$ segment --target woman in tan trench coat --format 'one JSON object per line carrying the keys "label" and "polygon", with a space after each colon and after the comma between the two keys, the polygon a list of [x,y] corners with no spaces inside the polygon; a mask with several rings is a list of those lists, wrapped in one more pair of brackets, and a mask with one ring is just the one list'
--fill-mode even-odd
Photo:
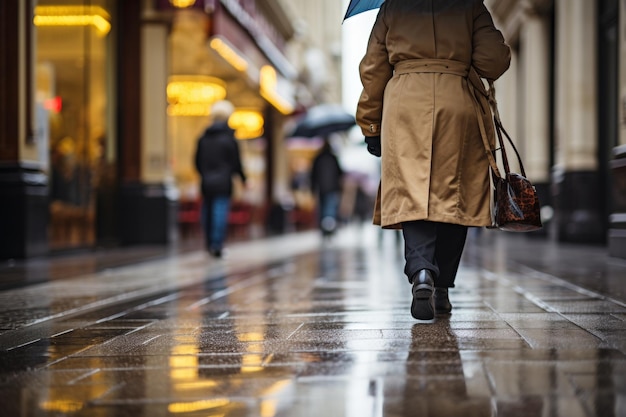
{"label": "woman in tan trench coat", "polygon": [[[381,181],[374,214],[374,223],[386,228],[402,229],[405,242],[405,272],[412,286],[413,301],[410,312],[416,319],[432,319],[435,313],[449,313],[451,309],[447,289],[453,286],[465,242],[468,226],[487,226],[491,224],[488,167],[478,119],[481,114],[487,126],[491,120],[478,106],[472,85],[467,79],[472,67],[482,77],[492,80],[499,78],[510,65],[510,50],[481,0],[387,0],[381,7],[371,33],[366,53],[360,64],[360,72],[363,89],[358,105],[356,119],[363,132],[370,153],[382,157]],[[488,126],[489,141],[493,144],[493,132]]]}

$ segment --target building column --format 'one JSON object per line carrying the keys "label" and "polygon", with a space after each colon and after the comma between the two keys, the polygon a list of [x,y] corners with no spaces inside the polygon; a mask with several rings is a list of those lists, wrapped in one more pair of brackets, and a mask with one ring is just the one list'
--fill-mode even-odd
{"label": "building column", "polygon": [[168,65],[167,56],[167,24],[160,22],[143,22],[140,2],[120,2],[120,20],[119,99],[121,110],[119,114],[120,134],[120,215],[120,238],[122,244],[168,244],[176,238],[177,192],[170,177],[167,137],[167,101],[166,94]]}
{"label": "building column", "polygon": [[618,44],[619,68],[618,81],[619,85],[618,104],[618,138],[619,144],[613,151],[614,158],[611,162],[611,170],[613,189],[613,206],[609,221],[608,243],[609,249],[609,255],[618,257],[626,258],[626,32],[623,28],[626,21],[626,2],[622,1],[619,4],[619,19],[621,30],[618,30]]}
{"label": "building column", "polygon": [[585,0],[557,0],[555,4],[556,10],[556,93],[556,162],[553,172],[553,196],[555,200],[557,238],[561,241],[586,242],[600,242],[606,240],[603,225],[597,153],[598,145],[597,116],[597,76],[596,61],[597,50],[596,3]]}
{"label": "building column", "polygon": [[550,43],[551,35],[549,18],[530,8],[526,13],[525,19],[521,29],[521,58],[523,78],[523,91],[518,92],[523,96],[523,110],[521,114],[520,138],[524,139],[520,145],[526,173],[536,187],[542,207],[544,216],[544,227],[541,234],[547,233],[553,205],[550,190],[550,181],[551,117],[550,94],[551,58]]}
{"label": "building column", "polygon": [[44,161],[41,147],[47,146],[44,142],[46,131],[38,128],[32,90],[33,86],[32,25],[32,0],[7,0],[0,3],[0,66],[2,73],[0,80],[0,202],[0,259],[25,258],[45,254],[48,250],[48,192],[47,175],[42,171],[47,162],[47,153]]}

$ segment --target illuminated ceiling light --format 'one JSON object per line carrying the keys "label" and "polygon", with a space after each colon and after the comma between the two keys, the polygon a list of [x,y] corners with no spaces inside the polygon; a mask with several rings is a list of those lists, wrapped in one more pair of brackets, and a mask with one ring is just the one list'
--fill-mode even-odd
{"label": "illuminated ceiling light", "polygon": [[99,36],[106,36],[111,29],[110,16],[102,7],[96,6],[35,6],[33,22],[36,27],[53,26],[93,26]]}
{"label": "illuminated ceiling light", "polygon": [[238,52],[224,40],[218,37],[213,37],[209,43],[209,46],[214,50],[227,62],[236,69],[241,72],[245,72],[249,66],[247,60]]}
{"label": "illuminated ceiling light", "polygon": [[169,0],[170,4],[177,8],[186,8],[194,5],[195,4],[195,0]]}
{"label": "illuminated ceiling light", "polygon": [[169,104],[167,111],[169,116],[208,116],[210,112],[210,106],[217,101],[222,100],[226,97],[226,85],[224,81],[214,77],[199,75],[177,75],[169,77],[167,88],[167,99]]}
{"label": "illuminated ceiling light", "polygon": [[264,65],[260,71],[260,92],[261,96],[276,108],[281,113],[285,115],[291,114],[294,110],[294,106],[282,97],[280,95],[276,90],[277,80],[276,70],[271,65]]}
{"label": "illuminated ceiling light", "polygon": [[228,123],[231,128],[235,130],[235,137],[241,140],[260,138],[264,132],[264,119],[260,112],[256,110],[237,109],[229,118]]}

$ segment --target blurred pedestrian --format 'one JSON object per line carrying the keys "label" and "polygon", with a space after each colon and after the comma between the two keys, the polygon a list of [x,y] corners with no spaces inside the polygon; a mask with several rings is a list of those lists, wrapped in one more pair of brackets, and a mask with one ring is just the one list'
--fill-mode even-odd
{"label": "blurred pedestrian", "polygon": [[491,80],[497,79],[509,68],[510,50],[501,33],[495,27],[489,12],[481,0],[386,0],[381,7],[371,33],[365,55],[360,64],[360,72],[363,88],[358,104],[356,117],[365,137],[369,152],[382,158],[381,180],[374,213],[374,223],[386,228],[402,229],[405,247],[405,272],[412,287],[411,313],[414,318],[428,320],[451,311],[447,288],[453,287],[466,239],[468,226],[487,226],[491,224],[488,162],[482,140],[479,116],[487,127],[489,139],[495,143],[490,116],[483,112],[476,99],[474,87],[481,77]]}
{"label": "blurred pedestrian", "polygon": [[310,182],[312,191],[317,198],[318,204],[318,220],[320,229],[325,237],[333,234],[337,227],[338,221],[338,214],[342,188],[342,184],[344,173],[340,165],[337,157],[333,151],[328,139],[329,138],[325,138],[321,149],[314,159],[311,170],[311,178]]}
{"label": "blurred pedestrian", "polygon": [[231,197],[233,189],[233,176],[237,174],[245,185],[246,178],[241,165],[239,148],[234,135],[234,130],[228,126],[228,120],[234,110],[234,106],[228,101],[217,101],[212,107],[210,117],[212,121],[198,141],[195,157],[195,165],[201,179],[201,192],[203,200],[202,209],[202,222],[207,250],[215,257],[221,257],[224,242],[226,238]]}

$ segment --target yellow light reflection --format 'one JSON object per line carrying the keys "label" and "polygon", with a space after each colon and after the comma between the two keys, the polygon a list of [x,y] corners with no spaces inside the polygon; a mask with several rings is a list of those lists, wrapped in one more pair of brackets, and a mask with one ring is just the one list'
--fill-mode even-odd
{"label": "yellow light reflection", "polygon": [[54,400],[50,401],[45,401],[40,403],[40,407],[44,410],[65,413],[74,412],[78,411],[83,408],[84,403],[79,401],[65,400]]}
{"label": "yellow light reflection", "polygon": [[225,406],[230,404],[230,401],[228,399],[218,398],[216,399],[195,401],[191,402],[183,402],[173,403],[168,406],[168,411],[172,413],[185,413],[194,412],[216,408]]}
{"label": "yellow light reflection", "polygon": [[181,382],[176,382],[174,387],[178,390],[192,390],[201,389],[214,388],[218,386],[218,382],[211,380],[197,380],[199,381]]}
{"label": "yellow light reflection", "polygon": [[96,30],[99,36],[105,36],[111,31],[110,16],[101,6],[36,6],[35,8],[33,21],[34,25],[39,27],[48,26],[93,26]]}
{"label": "yellow light reflection", "polygon": [[196,345],[177,345],[172,348],[172,355],[169,359],[170,371],[170,375],[173,380],[190,380],[197,379],[198,375],[198,358],[195,354],[199,351]]}
{"label": "yellow light reflection", "polygon": [[258,372],[264,370],[262,365],[263,361],[263,356],[260,354],[246,354],[242,356],[241,372],[244,373]]}
{"label": "yellow light reflection", "polygon": [[276,108],[281,113],[285,115],[291,114],[294,109],[293,105],[286,100],[276,91],[277,83],[277,76],[276,71],[271,65],[264,65],[260,71],[260,92],[261,96]]}
{"label": "yellow light reflection", "polygon": [[273,417],[276,415],[277,409],[277,405],[278,401],[274,399],[269,399],[271,400],[264,400],[261,402],[260,409],[260,413],[261,417]]}
{"label": "yellow light reflection", "polygon": [[241,72],[245,72],[249,66],[247,60],[225,41],[218,37],[213,37],[209,43],[209,46],[213,49],[227,62],[236,69]]}
{"label": "yellow light reflection", "polygon": [[[275,416],[277,412],[278,400],[274,398],[264,398],[260,405],[260,411],[261,417],[271,417]],[[291,385],[292,381],[288,379],[278,381],[269,386],[267,389],[263,390],[262,397],[269,397],[274,396],[278,394],[290,385]]]}
{"label": "yellow light reflection", "polygon": [[228,123],[231,128],[235,130],[235,134],[236,138],[241,140],[258,138],[264,134],[264,121],[263,117],[259,111],[253,110],[237,109],[230,117]]}

